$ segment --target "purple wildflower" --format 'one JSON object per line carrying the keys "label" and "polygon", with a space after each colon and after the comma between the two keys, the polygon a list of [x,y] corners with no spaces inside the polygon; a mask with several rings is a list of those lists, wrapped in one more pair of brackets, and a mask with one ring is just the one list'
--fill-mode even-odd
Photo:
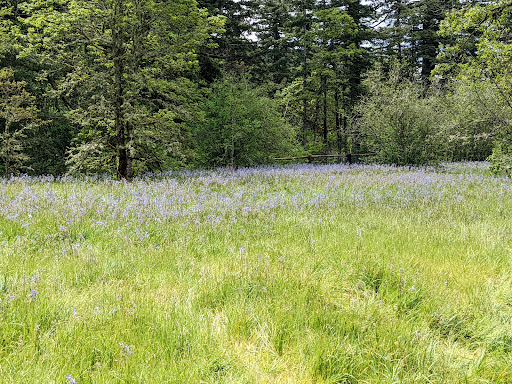
{"label": "purple wildflower", "polygon": [[33,303],[36,300],[37,296],[39,293],[39,292],[31,288],[30,291],[32,292],[28,295],[26,296],[31,297]]}

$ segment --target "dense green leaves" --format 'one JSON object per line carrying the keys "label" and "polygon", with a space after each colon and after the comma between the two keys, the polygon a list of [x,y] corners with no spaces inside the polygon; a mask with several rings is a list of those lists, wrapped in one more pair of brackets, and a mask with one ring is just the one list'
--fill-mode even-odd
{"label": "dense green leaves", "polygon": [[260,90],[251,88],[251,84],[244,80],[228,78],[213,85],[212,92],[205,104],[206,119],[204,123],[197,126],[195,130],[195,135],[198,151],[198,161],[203,166],[248,166],[257,164],[272,163],[275,157],[285,157],[297,151],[296,133],[293,129],[282,117],[275,102],[269,98]]}
{"label": "dense green leaves", "polygon": [[498,1],[485,4],[478,4],[463,10],[451,13],[442,26],[441,33],[445,36],[452,34],[457,37],[456,43],[445,46],[442,55],[444,63],[437,68],[437,74],[446,78],[453,78],[460,82],[480,83],[479,88],[485,87],[496,96],[496,103],[489,109],[495,112],[497,122],[494,126],[493,133],[497,141],[497,145],[491,159],[495,165],[494,170],[506,169],[511,167],[508,147],[512,145],[512,127],[510,118],[512,114],[512,44],[511,37],[512,3],[508,1]]}
{"label": "dense green leaves", "polygon": [[26,91],[24,82],[19,82],[14,79],[14,71],[10,68],[2,68],[0,71],[0,158],[2,161],[3,172],[5,176],[27,170],[26,163],[28,159],[26,152],[26,133],[30,130],[41,124],[38,120],[38,111],[35,105],[35,97],[31,95]]}
{"label": "dense green leaves", "polygon": [[7,52],[10,50],[10,25],[9,18],[11,15],[11,8],[4,7],[0,9],[0,58]]}
{"label": "dense green leaves", "polygon": [[435,95],[424,96],[422,87],[417,83],[404,80],[395,69],[392,73],[389,80],[385,81],[374,79],[381,74],[377,71],[369,81],[371,89],[371,95],[363,100],[357,107],[357,112],[360,117],[358,123],[362,136],[362,143],[373,156],[373,160],[383,163],[401,165],[424,164],[433,163],[442,157],[441,148],[442,138],[440,130],[444,117],[439,107],[439,97]]}
{"label": "dense green leaves", "polygon": [[186,141],[188,126],[200,118],[200,112],[197,107],[198,92],[196,83],[187,79],[197,66],[197,50],[208,43],[209,34],[221,30],[222,18],[208,17],[204,10],[200,10],[194,0],[183,0],[170,2],[145,0],[62,1],[55,7],[53,1],[40,3],[24,3],[25,10],[30,16],[24,19],[28,32],[22,55],[42,63],[45,67],[40,79],[55,84],[49,92],[52,96],[70,99],[66,114],[79,130],[68,157],[69,171],[90,172],[111,171],[117,167],[118,177],[131,179],[138,159],[141,164],[140,170],[168,165],[174,161],[180,162],[187,156]]}
{"label": "dense green leaves", "polygon": [[[297,138],[307,153],[378,152],[374,160],[407,164],[431,162],[433,148],[446,160],[481,159],[490,154],[494,140],[508,146],[512,113],[512,49],[510,43],[510,1],[409,0],[375,1],[349,0],[175,0],[10,0],[0,2],[0,66],[13,69],[15,79],[32,95],[38,117],[49,123],[23,131],[24,169],[34,173],[90,173],[107,172],[126,179],[144,172],[199,165],[245,165],[266,162],[292,151]],[[402,65],[399,75],[392,83],[389,78],[397,61]],[[382,76],[374,76],[371,69],[378,66]],[[234,85],[234,77],[248,79]]]}

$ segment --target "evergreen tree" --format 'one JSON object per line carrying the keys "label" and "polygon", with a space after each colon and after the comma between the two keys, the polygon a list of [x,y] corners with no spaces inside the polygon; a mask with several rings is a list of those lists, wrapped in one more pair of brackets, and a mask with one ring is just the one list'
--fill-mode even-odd
{"label": "evergreen tree", "polygon": [[290,33],[289,28],[292,5],[289,0],[259,0],[257,10],[254,15],[253,32],[257,38],[257,49],[256,54],[261,59],[253,69],[252,72],[256,78],[261,82],[271,83],[275,85],[282,85],[293,78],[292,69],[294,56],[295,56],[293,39],[290,38]]}
{"label": "evergreen tree", "polygon": [[[203,77],[212,80],[220,75],[222,71],[226,72],[247,72],[253,64],[253,60],[257,60],[253,53],[256,47],[255,41],[251,40],[252,22],[253,15],[255,11],[255,2],[248,0],[198,0],[199,7],[207,9],[210,15],[220,16],[225,17],[224,32],[213,39],[217,46],[215,49],[208,52],[203,52],[203,63],[207,63],[210,69],[214,73],[204,73]],[[222,70],[218,66],[217,61],[220,61]]]}
{"label": "evergreen tree", "polygon": [[459,0],[394,0],[390,1],[382,1],[375,4],[378,12],[377,28],[380,36],[376,40],[382,47],[382,53],[387,62],[391,63],[398,59],[401,62],[408,63],[411,73],[420,71],[422,79],[428,82],[431,74],[436,64],[440,46],[450,41],[450,36],[440,36],[438,32],[440,24],[448,12],[460,8],[461,4]]}
{"label": "evergreen tree", "polygon": [[352,88],[351,81],[361,72],[355,74],[350,71],[351,64],[356,62],[355,58],[361,53],[353,41],[358,32],[356,24],[348,12],[336,7],[322,9],[316,12],[317,19],[313,30],[315,42],[313,63],[315,70],[314,75],[319,77],[320,92],[322,96],[323,116],[323,140],[327,143],[328,135],[327,123],[328,119],[328,97],[334,100],[333,111],[338,150],[342,150],[345,134],[342,130],[342,111],[343,107],[347,108]]}
{"label": "evergreen tree", "polygon": [[346,43],[351,49],[350,61],[347,64],[347,74],[349,86],[348,93],[348,101],[350,106],[353,106],[364,90],[361,85],[363,77],[366,71],[370,66],[371,62],[368,50],[363,47],[364,44],[369,42],[372,37],[372,33],[370,29],[369,24],[373,16],[373,11],[371,7],[363,1],[359,0],[346,0],[346,9],[347,13],[352,19],[356,27],[354,33],[349,35]]}
{"label": "evergreen tree", "polygon": [[302,144],[305,150],[307,145],[307,132],[309,127],[308,104],[308,78],[311,73],[311,67],[310,62],[312,54],[313,38],[311,31],[314,20],[314,13],[316,9],[316,0],[291,0],[291,7],[290,20],[288,24],[289,30],[288,37],[294,44],[293,48],[295,53],[293,62],[295,73],[295,78],[301,77],[302,81],[302,92],[301,96],[302,102]]}
{"label": "evergreen tree", "polygon": [[222,19],[215,17],[208,17],[206,11],[200,10],[194,0],[162,1],[138,0],[133,1],[117,0],[72,1],[68,0],[47,0],[39,2],[25,2],[23,8],[28,16],[24,20],[29,30],[25,37],[23,55],[41,64],[44,68],[39,77],[53,85],[50,94],[67,100],[67,117],[80,129],[68,159],[71,171],[116,171],[118,178],[131,179],[134,171],[134,160],[142,171],[178,162],[187,156],[187,123],[199,119],[197,86],[186,77],[197,68],[197,49],[206,44],[210,33],[221,29]]}
{"label": "evergreen tree", "polygon": [[[291,35],[296,44],[297,58],[296,63],[296,78],[302,80],[302,90],[298,94],[302,99],[303,128],[302,132],[303,144],[306,149],[308,132],[312,129],[314,138],[316,138],[320,111],[323,111],[323,140],[327,142],[328,132],[328,106],[332,104],[338,151],[342,151],[346,145],[347,133],[347,117],[352,107],[362,92],[361,81],[367,68],[370,64],[368,52],[363,45],[370,37],[370,31],[367,23],[371,14],[371,8],[360,1],[348,0],[340,0],[328,1],[318,2],[295,2],[296,9],[295,16],[291,23]],[[327,102],[329,98],[333,99],[331,103]],[[328,95],[332,89],[332,96]]]}
{"label": "evergreen tree", "polygon": [[38,117],[38,111],[35,105],[35,97],[29,94],[25,89],[26,82],[19,82],[14,79],[14,71],[10,68],[1,68],[0,73],[0,157],[2,162],[4,173],[6,177],[13,173],[24,171],[28,169],[26,165],[28,158],[26,151],[26,133],[31,129],[40,124]]}

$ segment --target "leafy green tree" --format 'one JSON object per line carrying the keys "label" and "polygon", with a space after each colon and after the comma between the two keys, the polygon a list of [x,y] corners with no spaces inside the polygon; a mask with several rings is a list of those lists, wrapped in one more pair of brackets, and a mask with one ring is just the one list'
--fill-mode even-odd
{"label": "leafy green tree", "polygon": [[26,153],[26,133],[41,123],[38,119],[38,111],[35,105],[35,97],[29,94],[25,89],[26,82],[19,82],[14,79],[14,71],[10,68],[1,68],[0,73],[0,158],[2,162],[4,174],[6,177],[13,173],[29,170],[26,164],[29,158]]}
{"label": "leafy green tree", "polygon": [[[478,88],[487,87],[494,90],[494,94],[499,96],[495,105],[506,107],[507,113],[500,112],[495,115],[502,115],[501,124],[488,125],[488,133],[495,136],[497,143],[496,151],[490,159],[497,164],[508,162],[509,152],[508,148],[512,146],[512,126],[509,121],[512,116],[512,44],[510,38],[512,31],[512,1],[494,1],[470,6],[458,11],[450,13],[441,26],[441,35],[446,36],[455,36],[457,41],[444,47],[442,54],[443,63],[436,68],[436,76],[443,77],[448,81],[465,82],[472,82],[478,84]],[[496,112],[502,108],[491,108]],[[497,166],[493,169],[499,169],[504,167]]]}
{"label": "leafy green tree", "polygon": [[499,92],[492,86],[485,82],[459,79],[442,86],[445,91],[442,106],[450,113],[446,123],[442,128],[444,138],[443,142],[446,159],[450,161],[471,160],[485,160],[492,152],[494,142],[502,135],[503,129],[511,118],[510,109],[503,100]]}
{"label": "leafy green tree", "polygon": [[259,89],[244,79],[226,78],[213,85],[211,94],[206,101],[204,106],[206,117],[204,123],[197,125],[194,132],[195,140],[197,144],[199,164],[203,166],[250,166],[258,164],[272,163],[275,157],[287,156],[297,151],[296,132],[282,117],[276,102],[265,95],[265,90]]}
{"label": "leafy green tree", "polygon": [[167,167],[185,160],[187,156],[187,141],[189,124],[201,117],[197,107],[200,97],[197,86],[188,78],[197,68],[197,53],[199,48],[208,44],[209,35],[222,29],[222,17],[208,17],[206,11],[199,9],[194,0],[161,1],[141,0],[76,0],[44,0],[37,2],[26,2],[20,5],[28,16],[24,20],[28,32],[23,43],[23,57],[32,59],[44,67],[39,78],[51,84],[50,96],[66,98],[68,110],[66,116],[80,129],[67,158],[71,172],[116,171],[118,178],[131,179],[135,169],[144,170],[150,168]]}
{"label": "leafy green tree", "polygon": [[493,149],[492,154],[488,158],[490,165],[490,170],[492,174],[499,175],[507,175],[508,177],[512,177],[512,146],[504,146],[502,142],[498,142]]}
{"label": "leafy green tree", "polygon": [[9,17],[12,15],[11,8],[1,7],[0,10],[0,59],[7,52],[10,50],[11,45],[11,40],[9,32],[10,32],[10,26]]}
{"label": "leafy green tree", "polygon": [[6,0],[0,2],[0,67],[9,67],[14,71],[16,80],[24,83],[24,90],[35,97],[35,106],[39,111],[38,115],[42,119],[46,120],[45,124],[37,125],[24,132],[27,137],[23,139],[24,153],[28,158],[24,165],[24,170],[31,174],[62,174],[66,172],[65,161],[65,152],[70,143],[72,132],[71,126],[62,113],[66,103],[65,96],[61,100],[49,97],[44,93],[51,88],[50,84],[37,81],[44,68],[39,62],[26,57],[18,56],[24,42],[23,36],[28,33],[26,25],[21,21],[26,15],[23,10],[23,0]]}
{"label": "leafy green tree", "polygon": [[412,81],[401,75],[400,70],[395,67],[388,79],[382,79],[382,71],[374,71],[367,81],[371,93],[356,106],[356,112],[359,117],[358,124],[362,137],[362,144],[367,151],[374,154],[372,160],[381,163],[401,165],[415,165],[432,163],[443,157],[443,137],[441,128],[444,124],[445,116],[441,108],[442,100],[434,94],[425,96],[423,87],[416,81]]}

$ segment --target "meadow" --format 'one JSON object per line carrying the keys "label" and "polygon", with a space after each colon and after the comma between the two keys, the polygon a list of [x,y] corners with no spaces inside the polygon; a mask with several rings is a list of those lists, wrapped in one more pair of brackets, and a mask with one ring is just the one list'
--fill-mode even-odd
{"label": "meadow", "polygon": [[47,177],[0,179],[0,383],[8,383],[512,383],[512,180],[488,176],[485,163],[465,163],[422,169],[366,165],[291,165],[232,170],[228,169],[186,171],[140,177],[130,184],[101,177],[80,179]]}

